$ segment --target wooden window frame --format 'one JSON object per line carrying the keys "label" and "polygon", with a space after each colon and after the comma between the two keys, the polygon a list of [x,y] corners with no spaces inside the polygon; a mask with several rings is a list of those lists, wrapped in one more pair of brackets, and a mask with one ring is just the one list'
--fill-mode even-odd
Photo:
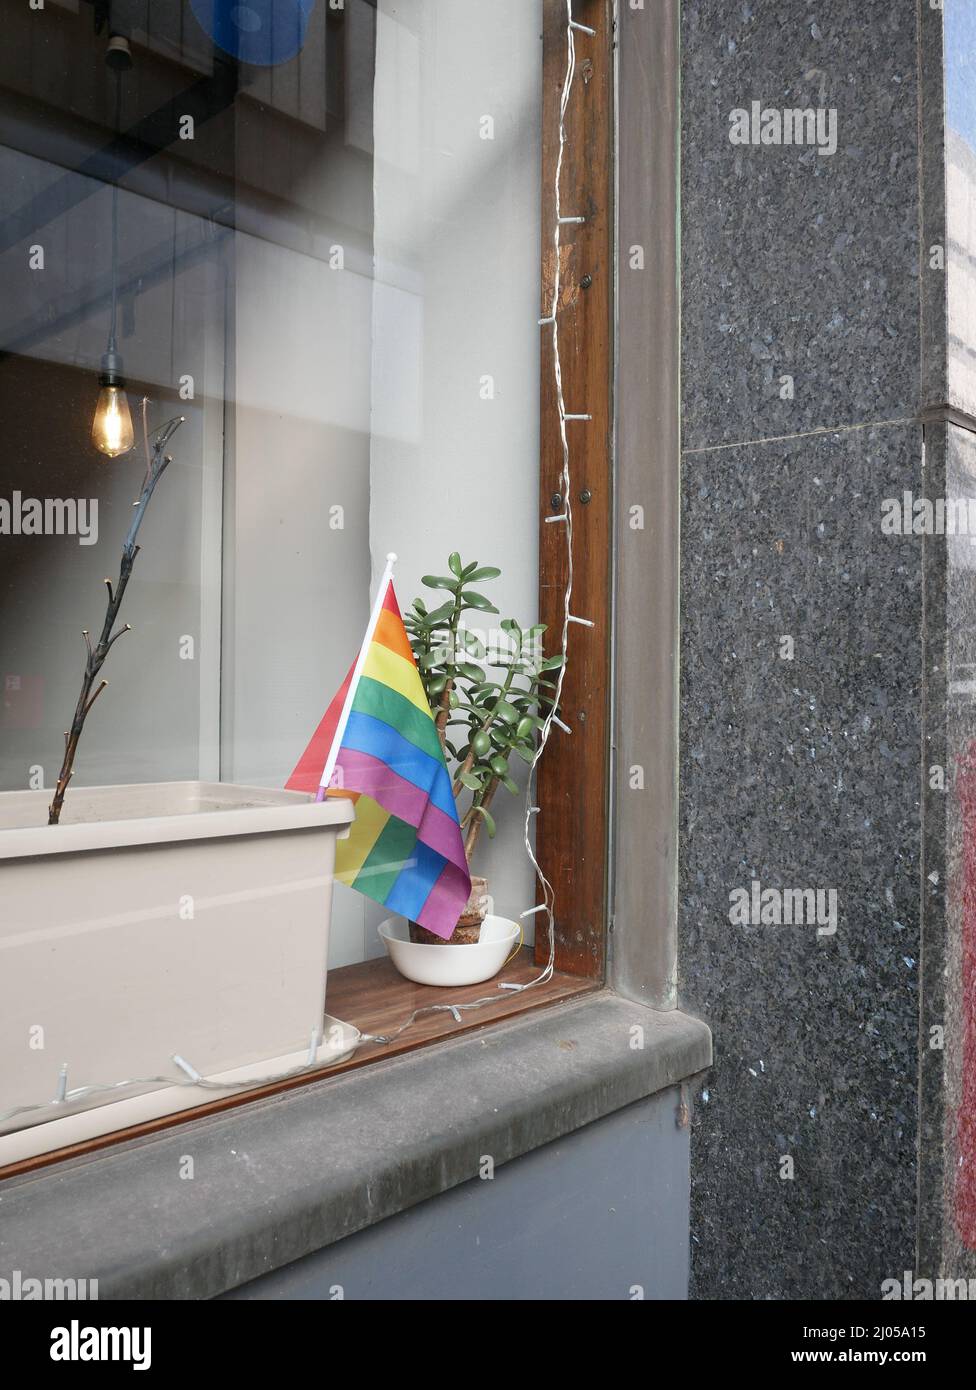
{"label": "wooden window frame", "polygon": [[[229,1096],[8,1165],[0,1169],[2,1179],[185,1124],[498,1022],[603,987],[607,965],[611,770],[611,588],[613,414],[612,381],[614,258],[614,34],[612,0],[574,0],[574,20],[595,30],[595,36],[576,31],[576,77],[567,114],[561,188],[564,215],[582,215],[586,221],[561,228],[560,358],[567,411],[592,416],[570,425],[574,553],[573,613],[594,623],[593,628],[572,625],[560,712],[571,733],[553,730],[550,755],[539,760],[535,854],[555,893],[555,980],[527,991],[501,994],[498,1004],[464,1015],[459,1024],[443,1013],[421,1022],[393,1046],[362,1048],[346,1062]],[[561,508],[562,447],[554,383],[551,331],[541,326],[539,580],[540,621],[548,623],[550,640],[562,630],[567,571],[565,528],[545,520]],[[554,181],[559,148],[559,107],[567,66],[566,0],[543,0],[541,318],[549,315],[554,271]],[[341,968],[329,973],[328,1007],[347,993],[365,1001],[371,1032],[379,1019],[373,971],[389,965],[384,959]],[[511,980],[532,980],[549,956],[548,932],[538,927],[534,956],[528,947],[509,969]],[[400,994],[391,1010],[396,1022],[430,995],[442,1002],[441,991],[414,988],[414,996]],[[451,1002],[462,1003],[484,995],[486,985],[451,991]]]}
{"label": "wooden window frame", "polygon": [[[609,907],[611,695],[612,384],[614,237],[613,13],[609,0],[574,0],[574,20],[595,30],[594,37],[576,31],[576,79],[566,115],[561,194],[564,215],[583,215],[586,221],[561,228],[561,302],[558,308],[560,356],[566,412],[591,415],[591,420],[570,423],[574,574],[572,613],[594,623],[594,628],[572,625],[560,716],[573,733],[554,732],[552,756],[540,759],[538,782],[537,858],[555,893],[555,966],[561,973],[602,980],[606,969]],[[555,393],[551,333],[544,332],[541,359],[540,477],[540,618],[553,634],[562,630],[567,571],[564,525],[545,521],[561,508],[562,447]],[[549,313],[554,270],[554,178],[559,149],[559,105],[566,72],[566,6],[563,0],[544,0],[543,67],[542,251],[543,315]],[[547,958],[548,942],[537,932],[536,961]]]}

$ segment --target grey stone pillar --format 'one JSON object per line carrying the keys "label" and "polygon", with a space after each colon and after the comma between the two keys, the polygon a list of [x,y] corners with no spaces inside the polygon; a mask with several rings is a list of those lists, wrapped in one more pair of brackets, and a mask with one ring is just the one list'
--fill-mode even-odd
{"label": "grey stone pillar", "polygon": [[[968,0],[917,3],[685,0],[682,16],[682,444],[679,1002],[713,1026],[717,1061],[699,1099],[693,1143],[692,1293],[702,1297],[879,1297],[885,1279],[976,1275],[976,1117],[974,1006],[976,962],[976,670],[976,7]],[[939,533],[939,503],[973,497],[971,536]]]}

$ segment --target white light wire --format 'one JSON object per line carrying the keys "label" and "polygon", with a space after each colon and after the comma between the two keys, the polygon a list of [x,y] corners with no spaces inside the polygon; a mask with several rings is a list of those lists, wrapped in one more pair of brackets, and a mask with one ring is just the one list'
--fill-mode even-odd
{"label": "white light wire", "polygon": [[48,1109],[56,1109],[96,1094],[121,1090],[134,1086],[160,1085],[175,1088],[192,1087],[214,1091],[242,1091],[280,1082],[310,1071],[322,1069],[323,1064],[314,1058],[322,1039],[317,1031],[312,1036],[308,1061],[301,1065],[264,1076],[235,1081],[218,1081],[202,1077],[193,1067],[176,1053],[170,1059],[186,1073],[189,1079],[185,1080],[160,1075],[126,1079],[111,1083],[92,1083],[72,1089],[67,1089],[67,1066],[62,1066],[58,1076],[57,1094],[53,1100],[38,1104],[21,1105],[0,1113],[0,1125],[18,1115]]}
{"label": "white light wire", "polygon": [[562,214],[561,177],[566,141],[565,120],[575,76],[575,24],[572,14],[572,0],[566,0],[567,16],[567,64],[560,104],[559,143],[554,183],[555,200],[553,244],[554,248],[553,290],[550,310],[554,372],[562,454],[561,487],[566,527],[567,584],[564,592],[562,629],[560,649],[563,659],[558,672],[556,687],[529,772],[526,790],[523,843],[542,891],[547,926],[549,950],[546,965],[536,977],[522,986],[523,990],[550,980],[554,972],[555,956],[555,894],[535,854],[530,833],[531,818],[535,811],[533,796],[538,763],[547,744],[553,724],[566,728],[557,718],[568,661],[568,648],[574,573],[573,548],[573,517],[571,483],[571,461],[559,342],[559,301],[561,290],[561,238]]}
{"label": "white light wire", "polygon": [[[562,217],[561,178],[567,136],[565,122],[576,71],[575,30],[593,35],[594,31],[575,22],[572,16],[572,0],[566,0],[567,20],[567,64],[560,102],[558,151],[554,183],[555,206],[553,243],[554,265],[550,315],[538,322],[551,328],[554,371],[562,456],[561,485],[565,511],[557,519],[566,523],[567,584],[564,594],[560,651],[563,658],[550,705],[527,776],[524,823],[524,847],[543,894],[543,902],[523,916],[545,912],[548,937],[548,959],[538,974],[524,984],[501,983],[497,989],[518,993],[551,980],[555,963],[555,894],[536,857],[530,834],[531,817],[539,811],[533,800],[537,766],[547,744],[553,724],[566,731],[568,727],[557,718],[568,659],[569,628],[572,621],[571,608],[574,575],[573,558],[573,522],[571,492],[571,456],[566,421],[589,421],[590,415],[566,413],[559,342],[558,308],[562,282],[560,257],[562,224],[585,222],[585,217]],[[59,1085],[59,1096],[45,1104],[21,1106],[0,1114],[0,1124],[19,1114],[57,1106],[95,1094],[141,1085],[194,1086],[215,1091],[253,1089],[321,1068],[314,1060],[276,1075],[239,1082],[217,1082],[203,1078],[180,1081],[164,1077],[134,1078],[110,1084],[95,1083],[68,1091]],[[460,1014],[500,1002],[497,993],[468,1002],[427,1005],[416,1010],[398,1027],[385,1035],[361,1033],[361,1041],[387,1046],[424,1015],[447,1011],[460,1023]]]}

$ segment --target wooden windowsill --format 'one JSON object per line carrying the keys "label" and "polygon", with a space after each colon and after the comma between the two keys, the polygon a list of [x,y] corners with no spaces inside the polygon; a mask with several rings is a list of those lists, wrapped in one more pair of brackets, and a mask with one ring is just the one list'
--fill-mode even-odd
{"label": "wooden windowsill", "polygon": [[526,991],[507,991],[498,989],[500,982],[524,984],[538,976],[541,968],[534,963],[531,948],[525,947],[495,978],[475,985],[452,988],[418,985],[401,977],[386,957],[330,971],[327,982],[326,1012],[368,1034],[386,1035],[395,1031],[415,1010],[434,1004],[463,1004],[497,994],[497,1001],[462,1014],[460,1023],[447,1011],[421,1016],[391,1044],[363,1043],[350,1059],[330,1069],[331,1074],[424,1046],[447,1037],[458,1036],[495,1021],[602,988],[602,982],[560,973]]}
{"label": "wooden windowsill", "polygon": [[539,975],[530,948],[525,947],[496,977],[481,984],[454,989],[418,985],[402,978],[386,957],[329,971],[326,1006],[329,1014],[355,1026],[361,1031],[381,1035],[395,1031],[415,1010],[430,1004],[463,1004],[497,993],[498,1000],[462,1015],[459,1024],[447,1010],[422,1017],[390,1044],[363,1043],[350,1058],[340,1064],[234,1094],[195,1107],[0,1167],[0,1180],[193,1122],[280,1093],[325,1080],[340,1073],[476,1030],[495,1022],[602,989],[602,982],[561,973],[523,993],[497,990],[500,982],[525,983]]}

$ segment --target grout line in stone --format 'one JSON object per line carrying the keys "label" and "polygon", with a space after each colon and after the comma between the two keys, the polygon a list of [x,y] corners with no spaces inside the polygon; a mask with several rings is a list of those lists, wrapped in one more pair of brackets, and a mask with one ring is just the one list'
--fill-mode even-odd
{"label": "grout line in stone", "polygon": [[754,438],[681,450],[683,456],[699,454],[729,449],[835,434],[889,426],[922,423],[919,416],[904,417],[870,421],[858,424],[838,425],[776,436]]}

